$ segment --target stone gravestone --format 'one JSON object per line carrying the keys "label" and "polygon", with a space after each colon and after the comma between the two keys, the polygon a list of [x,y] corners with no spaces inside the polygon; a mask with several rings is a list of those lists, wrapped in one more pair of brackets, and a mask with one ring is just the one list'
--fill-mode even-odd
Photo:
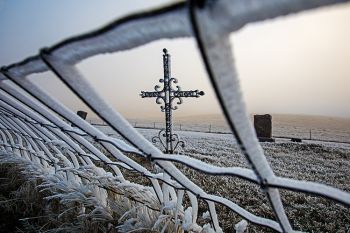
{"label": "stone gravestone", "polygon": [[79,110],[81,111],[77,111],[77,115],[81,117],[82,119],[86,120],[87,114],[87,112],[83,111]]}
{"label": "stone gravestone", "polygon": [[[86,120],[87,114],[87,112],[79,110],[78,112],[77,110],[77,115],[83,119]],[[71,126],[74,127],[76,126],[72,123]]]}
{"label": "stone gravestone", "polygon": [[272,142],[276,141],[272,138],[272,117],[270,114],[267,114],[263,115],[254,115],[254,127],[258,138],[260,142]]}

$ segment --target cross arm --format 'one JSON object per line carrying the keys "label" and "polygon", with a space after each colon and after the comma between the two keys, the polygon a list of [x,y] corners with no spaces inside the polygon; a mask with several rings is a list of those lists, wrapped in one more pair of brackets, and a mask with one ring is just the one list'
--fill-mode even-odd
{"label": "cross arm", "polygon": [[197,98],[204,95],[205,93],[203,91],[195,90],[191,90],[189,91],[174,91],[173,93],[173,97],[186,97],[184,98],[191,97],[195,97]]}
{"label": "cross arm", "polygon": [[141,91],[140,97],[141,96],[142,98],[146,98],[149,97],[147,98],[156,97],[162,97],[162,91],[157,91],[149,92]]}

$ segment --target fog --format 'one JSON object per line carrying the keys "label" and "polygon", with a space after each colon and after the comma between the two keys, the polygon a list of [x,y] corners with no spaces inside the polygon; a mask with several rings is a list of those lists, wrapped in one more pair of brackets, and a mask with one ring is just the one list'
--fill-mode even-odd
{"label": "fog", "polygon": [[[350,117],[350,90],[350,63],[350,4],[340,6],[318,9],[300,14],[276,19],[250,25],[231,35],[232,48],[244,98],[250,113],[280,113]],[[129,118],[150,117],[160,116],[160,109],[153,98],[143,99],[139,96],[141,90],[152,91],[154,87],[163,76],[162,49],[168,48],[172,61],[172,76],[178,79],[183,90],[202,90],[207,94],[199,98],[187,98],[174,114],[181,116],[211,114],[220,113],[220,109],[203,66],[195,41],[191,39],[178,39],[174,40],[161,40],[125,52],[95,56],[80,63],[76,66],[94,86],[99,93],[116,109]],[[138,1],[134,4],[109,1],[104,2],[82,1],[52,1],[40,5],[38,1],[30,1],[30,5],[23,1],[10,1],[0,3],[0,65],[6,65],[23,59],[27,56],[36,54],[39,48],[51,45],[69,36],[88,31],[133,11],[150,7],[149,1]],[[38,75],[31,75],[32,79],[73,110],[89,110],[52,74],[45,73]],[[153,6],[167,1],[152,1]]]}

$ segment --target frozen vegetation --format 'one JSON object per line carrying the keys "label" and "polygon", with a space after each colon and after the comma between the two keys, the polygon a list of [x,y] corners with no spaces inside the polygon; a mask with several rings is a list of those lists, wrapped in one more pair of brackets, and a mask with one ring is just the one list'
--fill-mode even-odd
{"label": "frozen vegetation", "polygon": [[[166,225],[169,232],[174,227],[171,223],[171,215],[159,215],[159,209],[172,209],[171,203],[162,207],[150,190],[151,183],[149,179],[127,169],[121,169],[125,179],[132,183],[119,183],[117,177],[110,176],[110,169],[101,163],[96,163],[107,171],[97,170],[90,166],[58,168],[55,173],[17,157],[9,157],[4,154],[0,156],[1,162],[0,170],[1,180],[0,193],[1,219],[8,218],[8,222],[1,225],[6,230],[10,224],[14,230],[28,232],[68,232],[126,232],[136,230],[140,232],[160,232]],[[261,143],[268,161],[276,175],[289,178],[316,182],[328,185],[350,192],[349,172],[350,160],[350,145],[342,143],[306,141],[302,143],[293,143],[286,139],[279,139],[274,143]],[[342,204],[324,198],[292,191],[280,190],[284,207],[294,229],[306,232],[348,232],[350,228],[350,209]],[[258,216],[276,219],[266,195],[260,186],[238,178],[208,175],[175,162],[174,164],[189,178],[206,192],[229,199],[243,208]],[[251,168],[241,153],[233,136],[229,134],[183,131],[176,131],[187,146],[179,152],[199,160],[220,167],[232,167]],[[220,205],[216,205],[220,225],[224,232],[273,232],[270,229],[247,222],[229,209]],[[203,227],[210,222],[210,216],[205,202],[199,198],[198,224]],[[127,156],[155,174],[160,171],[148,160],[134,154]],[[186,228],[186,218],[190,218],[191,200],[185,195],[184,200],[183,224]],[[148,141],[158,133],[158,129],[137,129]],[[115,138],[122,138],[108,126],[100,126],[101,131]],[[109,157],[112,156],[104,149],[97,144],[94,145]],[[67,181],[66,174],[74,179]],[[104,191],[108,199],[102,198]],[[77,178],[84,182],[79,183]],[[59,162],[59,166],[65,166]]]}
{"label": "frozen vegetation", "polygon": [[[333,186],[350,193],[350,184],[349,180],[350,174],[350,144],[328,142],[319,142],[305,140],[301,143],[293,143],[286,139],[280,139],[273,143],[262,143],[267,159],[276,175],[301,180],[312,181]],[[296,192],[282,190],[281,195],[287,214],[293,225],[294,229],[310,232],[348,232],[350,228],[350,208],[324,198]],[[192,180],[211,194],[226,197],[255,214],[270,218],[274,218],[269,202],[260,187],[238,178],[209,176],[179,164],[176,165]],[[223,167],[250,167],[241,153],[232,135],[200,132],[177,131],[182,140],[186,141],[186,147],[180,152],[207,163]],[[238,223],[241,219],[231,211],[220,206],[218,211],[224,231],[229,233],[233,228],[233,223]],[[152,129],[138,129],[149,141],[159,131]],[[250,224],[249,228],[253,232],[270,231]],[[118,137],[116,133],[106,127],[100,127],[111,136]],[[205,211],[205,206],[202,202],[200,206]]]}

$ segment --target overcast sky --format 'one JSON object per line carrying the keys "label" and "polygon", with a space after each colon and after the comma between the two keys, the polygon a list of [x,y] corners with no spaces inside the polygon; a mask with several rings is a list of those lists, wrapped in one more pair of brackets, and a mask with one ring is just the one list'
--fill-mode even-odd
{"label": "overcast sky", "polygon": [[[237,67],[246,104],[250,113],[283,113],[350,117],[350,4],[339,6],[319,9],[292,16],[250,25],[231,35],[231,39]],[[176,40],[162,40],[125,52],[108,55],[99,55],[79,63],[78,67],[88,80],[94,84],[98,92],[119,111],[130,118],[150,117],[160,115],[159,107],[152,99],[141,99],[139,95],[141,90],[152,90],[162,76],[162,48],[167,47],[172,57],[172,75],[177,78],[183,90],[198,89],[205,91],[206,95],[198,99],[185,99],[176,114],[181,116],[189,115],[221,113],[203,67],[195,42],[191,39],[178,39]],[[36,54],[40,48],[52,45],[65,38],[95,29],[115,19],[136,11],[164,4],[170,1],[155,0],[151,1],[143,0],[122,1],[108,0],[101,1],[83,0],[45,0],[0,0],[0,66],[10,64]],[[86,109],[52,74],[44,73],[31,76],[34,80],[74,110]]]}

